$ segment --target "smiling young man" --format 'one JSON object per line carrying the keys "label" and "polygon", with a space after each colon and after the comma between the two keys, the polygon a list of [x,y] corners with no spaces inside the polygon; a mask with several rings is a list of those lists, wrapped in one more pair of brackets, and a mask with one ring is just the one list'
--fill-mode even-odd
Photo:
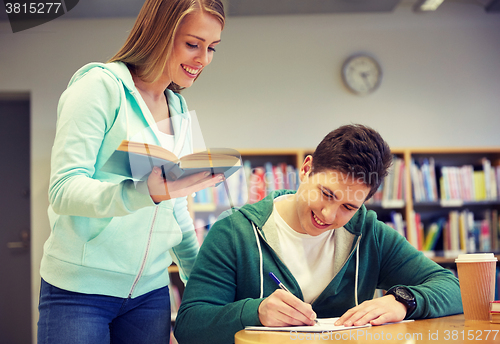
{"label": "smiling young man", "polygon": [[[315,318],[340,317],[338,325],[360,325],[368,323],[375,325],[411,318],[437,317],[462,312],[459,285],[453,274],[425,257],[394,230],[378,220],[375,213],[367,210],[363,204],[374,194],[387,173],[392,160],[390,148],[376,131],[361,125],[345,125],[329,133],[318,146],[313,154],[305,159],[299,171],[300,185],[296,192],[284,190],[274,192],[258,203],[244,206],[237,212],[216,222],[205,239],[187,285],[176,321],[175,335],[180,344],[198,343],[232,343],[236,332],[247,326],[261,325],[270,326],[313,325]],[[280,289],[270,276],[273,272],[290,292]],[[387,295],[372,300],[376,288],[388,290]]]}

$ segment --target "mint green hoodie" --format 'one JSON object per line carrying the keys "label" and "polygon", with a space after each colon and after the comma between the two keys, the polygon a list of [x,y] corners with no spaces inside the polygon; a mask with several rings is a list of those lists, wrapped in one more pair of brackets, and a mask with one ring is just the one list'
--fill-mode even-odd
{"label": "mint green hoodie", "polygon": [[[181,276],[185,281],[190,272],[199,247],[188,211],[186,197],[162,202],[157,205],[151,199],[145,181],[128,179],[124,177],[100,171],[107,159],[123,140],[130,139],[161,145],[156,134],[156,123],[135,86],[128,68],[121,62],[107,64],[93,63],[83,67],[75,73],[59,102],[56,135],[52,151],[48,214],[52,233],[45,244],[40,273],[43,279],[54,286],[71,291],[120,297],[136,297],[158,288],[166,286],[169,282],[168,267],[174,258],[181,268]],[[179,156],[192,153],[191,120],[183,97],[167,89],[166,94],[175,135],[174,153]]]}
{"label": "mint green hoodie", "polygon": [[[278,287],[268,274],[272,271],[294,295],[303,300],[302,292],[296,280],[279,257],[280,253],[270,248],[279,246],[271,243],[278,239],[272,214],[274,198],[293,191],[275,191],[257,204],[247,205],[231,215],[220,220],[213,225],[203,243],[184,293],[182,303],[176,320],[175,336],[180,344],[233,343],[235,333],[247,326],[261,325],[258,315],[258,308],[263,299],[273,293]],[[417,306],[410,318],[431,318],[462,312],[460,289],[457,278],[450,272],[427,258],[392,228],[377,220],[375,213],[362,206],[345,226],[335,230],[334,277],[330,283],[311,305],[319,318],[338,317],[354,306],[372,298],[376,288],[387,290],[394,286],[403,285],[409,288],[416,297]]]}

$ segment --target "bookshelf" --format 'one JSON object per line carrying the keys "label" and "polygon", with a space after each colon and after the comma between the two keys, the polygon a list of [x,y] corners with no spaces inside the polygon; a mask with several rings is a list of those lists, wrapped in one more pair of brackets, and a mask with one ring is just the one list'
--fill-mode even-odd
{"label": "bookshelf", "polygon": [[[406,150],[409,166],[413,163],[423,165],[425,161],[432,161],[435,168],[435,184],[437,199],[417,198],[419,184],[414,182],[415,178],[411,178],[409,193],[411,196],[406,199],[407,204],[406,215],[408,219],[414,214],[419,214],[425,233],[435,221],[441,221],[443,225],[441,237],[434,249],[437,255],[452,258],[461,253],[468,252],[491,252],[500,253],[498,214],[500,207],[499,187],[500,183],[500,147],[469,148],[412,148]],[[414,221],[410,221],[408,230],[417,231],[417,225]]]}

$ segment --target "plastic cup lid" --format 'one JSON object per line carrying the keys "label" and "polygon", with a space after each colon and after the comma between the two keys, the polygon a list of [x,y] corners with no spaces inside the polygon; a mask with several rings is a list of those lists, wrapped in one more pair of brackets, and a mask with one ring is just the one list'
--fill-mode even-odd
{"label": "plastic cup lid", "polygon": [[479,262],[490,262],[497,261],[497,259],[494,255],[493,253],[480,253],[478,254],[462,254],[458,256],[455,260],[456,263]]}

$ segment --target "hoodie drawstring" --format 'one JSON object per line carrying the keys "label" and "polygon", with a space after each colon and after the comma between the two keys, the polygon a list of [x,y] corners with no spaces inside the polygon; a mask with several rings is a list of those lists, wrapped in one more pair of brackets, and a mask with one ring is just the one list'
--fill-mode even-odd
{"label": "hoodie drawstring", "polygon": [[263,292],[263,260],[262,251],[259,238],[256,227],[255,226],[253,222],[252,221],[252,225],[256,239],[256,241],[259,253],[260,265],[260,294],[259,298],[263,298],[264,293]]}
{"label": "hoodie drawstring", "polygon": [[358,245],[356,248],[356,260],[355,279],[355,285],[354,289],[355,299],[355,305],[358,306],[358,296],[357,292],[358,286],[358,280],[359,262],[359,243],[358,241]]}

